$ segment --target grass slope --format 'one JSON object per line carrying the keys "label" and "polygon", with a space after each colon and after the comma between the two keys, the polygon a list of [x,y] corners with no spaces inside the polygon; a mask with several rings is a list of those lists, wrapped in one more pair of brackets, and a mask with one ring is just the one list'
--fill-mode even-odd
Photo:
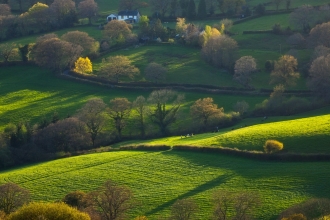
{"label": "grass slope", "polygon": [[[194,135],[194,137],[182,138],[177,136],[175,137],[165,138],[139,142],[132,141],[127,143],[119,144],[122,145],[134,143],[138,144],[141,143],[151,144],[181,145],[215,146],[219,146],[242,149],[243,150],[256,150],[263,151],[262,147],[266,140],[271,139],[275,139],[284,143],[284,151],[288,152],[307,153],[330,153],[330,114],[319,116],[309,117],[291,120],[268,123],[267,121],[261,122],[261,119],[245,120],[242,125],[248,125],[258,123],[263,123],[241,128],[237,125],[234,131],[227,129],[218,133],[209,133]],[[276,120],[285,120],[285,117],[281,117]],[[271,120],[271,116],[270,118],[266,120]]]}
{"label": "grass slope", "polygon": [[262,205],[256,212],[256,219],[274,219],[281,211],[294,204],[301,202],[310,197],[325,197],[330,198],[330,190],[328,186],[330,172],[328,163],[271,163],[259,162],[218,155],[166,151],[168,152],[114,152],[86,155],[53,161],[6,171],[0,174],[0,183],[12,181],[30,190],[34,200],[42,200],[53,201],[61,199],[66,193],[76,190],[90,191],[98,187],[107,179],[111,179],[121,184],[128,185],[133,191],[140,205],[131,214],[131,219],[138,215],[145,215],[150,219],[155,219],[160,216],[168,216],[171,205],[178,199],[193,197],[200,207],[198,219],[208,219],[211,213],[212,206],[210,201],[213,190],[220,189],[241,192],[251,191],[260,194]]}

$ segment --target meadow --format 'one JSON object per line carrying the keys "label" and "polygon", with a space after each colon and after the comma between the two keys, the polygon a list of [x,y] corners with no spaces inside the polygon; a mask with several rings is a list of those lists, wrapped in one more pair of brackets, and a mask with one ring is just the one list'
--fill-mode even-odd
{"label": "meadow", "polygon": [[0,183],[11,181],[30,190],[34,200],[54,201],[62,199],[68,192],[76,190],[91,191],[95,189],[108,179],[129,186],[133,192],[138,205],[130,214],[131,218],[140,215],[145,215],[150,219],[156,219],[160,216],[168,216],[170,207],[177,199],[194,198],[199,206],[198,219],[208,219],[212,212],[211,194],[216,190],[226,190],[234,192],[252,192],[260,195],[261,205],[256,211],[256,219],[275,219],[280,212],[293,205],[312,197],[330,197],[330,190],[328,186],[330,172],[329,163],[275,163],[253,161],[226,156],[185,152],[166,151],[162,152],[129,152],[121,151],[86,155],[57,160],[5,171],[0,174]]}

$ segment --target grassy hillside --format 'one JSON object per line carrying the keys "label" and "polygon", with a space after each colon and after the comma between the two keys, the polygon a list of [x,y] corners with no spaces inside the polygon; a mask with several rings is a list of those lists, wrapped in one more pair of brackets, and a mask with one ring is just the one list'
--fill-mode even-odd
{"label": "grassy hillside", "polygon": [[259,162],[217,155],[167,151],[165,152],[119,152],[95,154],[74,157],[6,171],[0,174],[0,183],[11,181],[29,189],[33,195],[33,200],[41,200],[54,201],[62,198],[66,193],[76,190],[90,191],[101,185],[104,181],[110,178],[118,183],[128,185],[133,191],[136,198],[140,205],[131,213],[131,217],[139,215],[147,215],[149,219],[154,219],[158,216],[165,216],[169,214],[170,206],[178,199],[190,197],[196,200],[200,209],[198,219],[208,219],[211,213],[212,205],[210,201],[212,192],[217,189],[221,189],[238,192],[249,191],[260,194],[262,205],[256,212],[256,219],[274,219],[281,211],[290,206],[311,197],[325,197],[330,198],[330,190],[328,186],[330,174],[329,163],[271,163]]}
{"label": "grassy hillside", "polygon": [[133,143],[161,144],[172,145],[186,145],[209,146],[218,146],[242,149],[243,150],[256,150],[263,151],[262,147],[266,140],[271,139],[275,139],[284,143],[284,152],[311,153],[330,153],[330,114],[319,116],[309,117],[291,120],[287,120],[283,117],[274,120],[284,120],[272,123],[267,121],[273,119],[271,117],[262,122],[260,118],[256,120],[257,119],[246,120],[239,125],[234,127],[235,130],[226,129],[217,133],[208,133],[195,135],[188,138],[174,137],[138,142],[133,142],[135,141],[119,144],[121,145]]}

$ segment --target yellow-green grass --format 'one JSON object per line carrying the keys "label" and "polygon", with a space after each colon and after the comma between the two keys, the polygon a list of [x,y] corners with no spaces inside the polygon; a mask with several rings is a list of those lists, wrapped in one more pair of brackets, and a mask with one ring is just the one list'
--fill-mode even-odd
{"label": "yellow-green grass", "polygon": [[[116,97],[125,97],[132,101],[139,95],[148,96],[151,91],[133,90],[112,89],[95,85],[84,84],[63,79],[58,78],[48,70],[33,66],[18,66],[14,67],[0,67],[0,89],[1,93],[0,102],[0,130],[10,122],[29,121],[34,123],[39,121],[45,116],[49,117],[56,111],[63,117],[75,114],[78,109],[90,98],[95,97],[101,97],[107,104],[112,99]],[[260,96],[256,97],[250,96],[244,97],[237,95],[215,95],[204,93],[185,92],[185,102],[182,109],[184,113],[189,115],[189,107],[196,99],[207,97],[213,97],[215,102],[220,106],[224,107],[226,111],[231,111],[234,104],[238,101],[245,100],[252,106],[262,101],[265,97]]]}
{"label": "yellow-green grass", "polygon": [[177,199],[188,198],[194,198],[199,206],[198,219],[209,219],[212,212],[211,194],[217,189],[228,190],[234,192],[249,192],[258,193],[261,198],[261,205],[256,211],[256,219],[275,219],[280,212],[289,207],[312,197],[323,197],[330,198],[330,189],[328,185],[330,173],[329,163],[325,162],[303,163],[274,163],[253,161],[226,156],[188,152],[179,152],[167,151],[163,152],[112,152],[87,155],[57,160],[5,171],[0,174],[0,183],[11,181],[30,190],[34,200],[54,201],[59,200],[70,191],[81,190],[88,192],[95,189],[108,179],[129,186],[132,190],[139,206],[130,213],[130,220],[139,215],[145,215],[150,219],[156,219],[161,216],[168,216],[170,212],[170,207]]}
{"label": "yellow-green grass", "polygon": [[[139,144],[141,143],[153,145],[164,144],[172,146],[177,145],[215,146],[219,146],[233,148],[237,148],[243,150],[253,150],[262,151],[265,141],[269,139],[275,139],[284,143],[284,152],[307,153],[330,153],[330,114],[325,115],[296,119],[269,123],[268,120],[272,120],[272,116],[263,121],[261,118],[243,121],[242,123],[233,127],[234,130],[228,129],[222,130],[218,133],[212,133],[198,134],[188,138],[181,138],[180,136],[144,141],[123,143],[119,145],[132,144]],[[281,117],[274,120],[285,119],[285,117]]]}

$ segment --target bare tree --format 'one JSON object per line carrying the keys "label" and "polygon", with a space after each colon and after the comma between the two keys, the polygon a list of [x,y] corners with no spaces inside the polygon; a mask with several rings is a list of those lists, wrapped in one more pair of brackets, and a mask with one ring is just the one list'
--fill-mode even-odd
{"label": "bare tree", "polygon": [[145,76],[147,80],[152,82],[157,83],[164,82],[166,78],[166,75],[167,69],[161,65],[153,62],[149,64],[148,64],[145,70]]}
{"label": "bare tree", "polygon": [[195,118],[202,120],[204,126],[205,128],[208,124],[208,121],[210,117],[216,115],[220,113],[223,113],[224,109],[222,108],[218,108],[217,104],[215,104],[213,103],[213,99],[209,97],[205,98],[196,100],[194,103],[190,108],[190,114]]}
{"label": "bare tree", "polygon": [[133,206],[131,200],[132,202],[133,195],[131,191],[128,187],[115,184],[112,180],[108,180],[97,190],[90,193],[89,194],[90,199],[93,201],[93,205],[96,211],[100,213],[103,219],[109,220],[113,220],[124,219],[126,212],[130,210]]}
{"label": "bare tree", "polygon": [[316,18],[316,11],[313,6],[308,5],[304,5],[294,10],[290,15],[290,22],[295,28],[304,30],[307,34],[308,33],[311,27],[315,24]]}
{"label": "bare tree", "polygon": [[329,48],[330,46],[330,22],[328,22],[316,26],[311,30],[308,38],[308,42],[309,46],[314,47],[321,45],[322,45]]}
{"label": "bare tree", "polygon": [[249,104],[245,101],[238,101],[233,107],[234,111],[239,112],[242,117],[246,112],[247,112],[249,108]]}
{"label": "bare tree", "polygon": [[171,210],[171,218],[169,219],[176,220],[190,220],[195,219],[195,215],[198,209],[198,207],[194,200],[189,198],[188,199],[184,199],[178,200],[172,205]]}
{"label": "bare tree", "polygon": [[271,84],[282,84],[288,86],[293,86],[296,84],[296,80],[299,79],[300,75],[297,71],[296,73],[298,63],[296,58],[292,56],[288,55],[284,55],[278,60],[280,61],[275,62],[274,69],[271,74]]}
{"label": "bare tree", "polygon": [[0,56],[2,56],[2,57],[4,61],[4,62],[8,62],[9,60],[10,59],[18,56],[18,52],[17,48],[18,46],[16,44],[12,43],[13,44],[7,43],[3,44],[1,44],[0,47]]}
{"label": "bare tree", "polygon": [[145,136],[145,117],[149,109],[147,105],[146,99],[142,96],[138,96],[134,102],[133,102],[132,106],[133,106],[132,108],[136,110],[138,114],[138,126],[141,132],[141,137],[144,138]]}
{"label": "bare tree", "polygon": [[8,214],[14,211],[23,205],[29,202],[30,200],[30,195],[29,191],[23,188],[14,183],[7,183],[0,185],[0,210],[4,211],[7,215]]}
{"label": "bare tree", "polygon": [[70,31],[61,36],[62,40],[81,46],[84,50],[84,52],[89,53],[96,52],[98,48],[98,43],[97,45],[95,39],[89,36],[88,33],[79,31]]}
{"label": "bare tree", "polygon": [[220,68],[226,68],[230,70],[234,69],[233,68],[238,55],[238,46],[236,41],[229,37],[225,35],[215,37],[211,37],[203,47],[201,52],[203,57],[205,61],[211,64]]}
{"label": "bare tree", "polygon": [[9,5],[7,4],[0,4],[0,16],[7,16],[11,14],[11,9]]}
{"label": "bare tree", "polygon": [[212,198],[214,206],[213,217],[212,219],[217,220],[224,220],[229,219],[228,217],[229,213],[229,209],[231,208],[233,200],[233,194],[227,191],[220,190],[213,192],[213,198]]}
{"label": "bare tree", "polygon": [[104,126],[105,119],[105,115],[103,113],[105,109],[106,105],[101,98],[93,98],[88,100],[86,104],[79,110],[78,114],[78,118],[85,123],[86,126],[92,142],[92,146],[94,147],[95,146],[95,142],[97,137],[102,130]]}
{"label": "bare tree", "polygon": [[60,73],[66,68],[71,68],[75,62],[81,54],[83,50],[83,48],[74,44],[61,40],[57,38],[51,38],[37,43],[32,51],[33,56],[35,61],[38,65],[43,66],[52,70],[55,72]]}
{"label": "bare tree", "polygon": [[131,111],[131,102],[128,101],[127,98],[116,98],[111,100],[110,101],[110,106],[108,109],[109,116],[113,119],[115,127],[117,131],[117,136],[118,140],[121,140],[122,136],[122,131],[126,125],[126,123],[125,121],[128,117]]}
{"label": "bare tree", "polygon": [[80,16],[84,18],[87,17],[89,20],[89,24],[93,23],[92,22],[92,18],[96,17],[98,12],[98,7],[97,3],[93,0],[85,0],[81,2],[80,2],[78,6],[78,11]]}
{"label": "bare tree", "polygon": [[252,73],[256,71],[256,63],[255,59],[251,56],[243,56],[235,62],[234,73],[234,77],[233,75],[234,80],[235,80],[241,84],[245,87],[250,87],[251,77]]}
{"label": "bare tree", "polygon": [[102,66],[100,70],[101,75],[104,75],[113,80],[117,83],[119,82],[119,78],[123,77],[127,77],[132,78],[136,75],[140,73],[139,69],[132,65],[130,60],[127,57],[123,56],[112,56],[107,59],[108,60],[103,59],[102,62]]}
{"label": "bare tree", "polygon": [[315,59],[312,64],[309,71],[310,73],[310,78],[308,82],[308,87],[313,91],[320,96],[325,98],[328,99],[330,98],[330,65],[329,67],[330,59],[330,55],[326,55],[328,56],[321,56]]}
{"label": "bare tree", "polygon": [[162,90],[157,90],[152,92],[148,98],[148,102],[154,107],[152,107],[150,117],[151,117],[151,121],[159,127],[162,134],[163,135],[169,134],[168,133],[168,127],[176,121],[177,114],[181,106],[182,100],[183,102],[184,96],[180,95],[175,92],[171,90],[164,89]]}

